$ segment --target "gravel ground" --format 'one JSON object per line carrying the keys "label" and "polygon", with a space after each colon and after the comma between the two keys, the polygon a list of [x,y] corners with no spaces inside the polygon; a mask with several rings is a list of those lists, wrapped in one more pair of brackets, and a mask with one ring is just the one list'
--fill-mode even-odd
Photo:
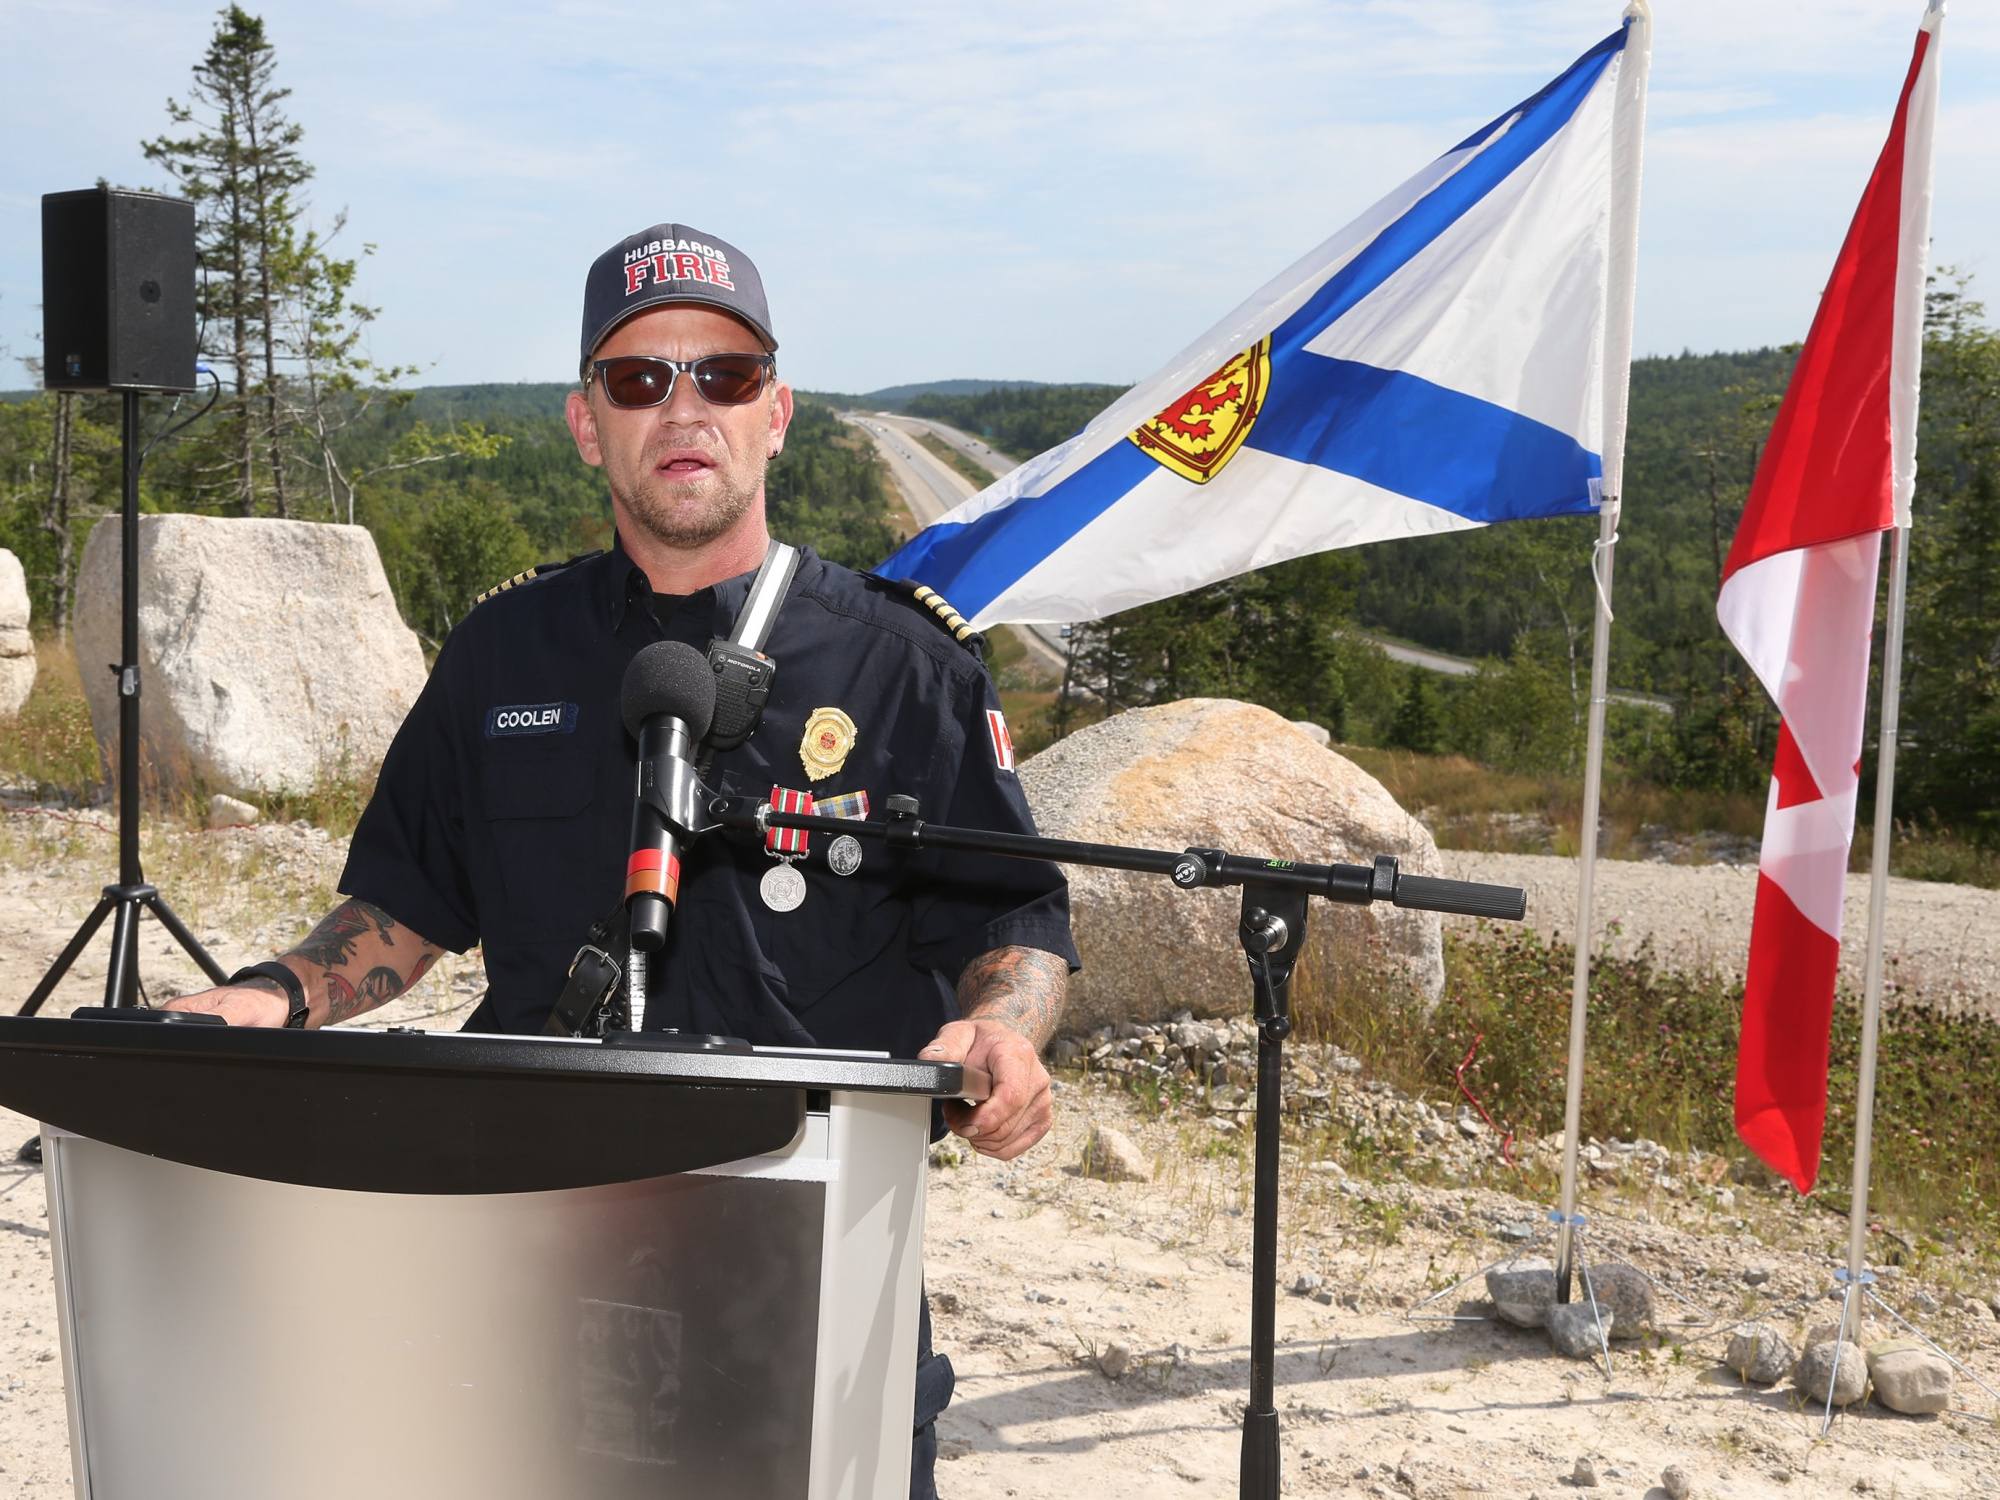
{"label": "gravel ground", "polygon": [[[1680,971],[1710,970],[1740,978],[1747,952],[1758,875],[1753,867],[1600,860],[1597,866],[1596,924],[1613,954],[1629,957],[1648,945],[1664,965]],[[1887,972],[1891,993],[1940,1005],[1969,1005],[1991,1015],[2000,1013],[2000,890],[1891,878],[1887,919]],[[1446,877],[1523,886],[1529,893],[1528,923],[1542,936],[1574,936],[1579,861],[1566,857],[1445,850],[1440,854]],[[1859,993],[1870,883],[1867,876],[1848,877],[1841,972]],[[1471,931],[1470,919],[1446,918],[1448,929]]]}

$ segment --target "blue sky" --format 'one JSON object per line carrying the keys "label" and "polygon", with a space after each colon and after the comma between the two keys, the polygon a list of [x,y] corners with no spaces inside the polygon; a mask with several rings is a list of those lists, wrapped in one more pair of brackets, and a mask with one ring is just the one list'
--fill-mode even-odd
{"label": "blue sky", "polygon": [[[262,5],[318,177],[312,192],[321,219],[348,211],[347,246],[377,245],[363,275],[378,359],[424,367],[421,383],[566,378],[574,372],[581,276],[593,255],[632,229],[673,218],[734,242],[756,259],[770,288],[787,377],[810,388],[853,390],[945,377],[1132,380],[1147,373],[1246,293],[1438,152],[1545,81],[1617,22],[1619,6],[1587,0],[1238,0],[1226,7],[1063,0],[973,5],[738,3],[612,4],[597,0],[346,0]],[[1922,8],[1913,0],[1658,0],[1637,332],[1641,353],[1745,347],[1800,339],[1887,123]],[[0,342],[15,358],[39,348],[38,196],[96,180],[154,185],[137,143],[159,132],[208,36],[216,6],[179,0],[0,0]],[[1934,259],[1971,268],[2000,305],[2000,15],[1963,0],[1946,25]]]}

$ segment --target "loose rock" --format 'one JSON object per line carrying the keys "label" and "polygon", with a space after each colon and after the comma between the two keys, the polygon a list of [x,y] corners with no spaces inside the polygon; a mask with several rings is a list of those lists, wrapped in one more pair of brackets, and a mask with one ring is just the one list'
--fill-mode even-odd
{"label": "loose rock", "polygon": [[[1837,1318],[1820,1321],[1809,1326],[1804,1341],[1806,1347],[1839,1339],[1841,1335],[1841,1321]],[[1849,1342],[1865,1348],[1881,1341],[1884,1335],[1872,1321],[1859,1320],[1857,1329],[1850,1330]]]}
{"label": "loose rock", "polygon": [[1600,1330],[1603,1337],[1610,1337],[1616,1319],[1609,1308],[1600,1306],[1594,1310],[1586,1301],[1553,1305],[1547,1312],[1547,1326],[1552,1346],[1559,1352],[1571,1358],[1594,1359],[1601,1353]]}
{"label": "loose rock", "polygon": [[1661,1486],[1666,1492],[1670,1500],[1687,1500],[1692,1491],[1692,1482],[1686,1471],[1679,1464],[1670,1464],[1663,1469],[1661,1476]]}
{"label": "loose rock", "polygon": [[1887,1408],[1905,1414],[1937,1414],[1950,1406],[1953,1371],[1949,1362],[1924,1343],[1913,1339],[1896,1339],[1875,1344],[1866,1351],[1866,1364],[1876,1400]]}
{"label": "loose rock", "polygon": [[1149,1182],[1152,1178],[1152,1167],[1135,1143],[1121,1132],[1106,1126],[1096,1126],[1084,1149],[1081,1165],[1084,1175],[1110,1181],[1128,1181]]}
{"label": "loose rock", "polygon": [[[1601,1262],[1588,1267],[1589,1292],[1600,1305],[1612,1313],[1621,1338],[1637,1338],[1651,1325],[1654,1314],[1653,1286],[1644,1274],[1629,1266]],[[1585,1294],[1580,1279],[1576,1295],[1581,1300]]]}
{"label": "loose rock", "polygon": [[1576,1461],[1570,1477],[1571,1483],[1579,1487],[1594,1488],[1599,1486],[1600,1480],[1598,1472],[1592,1460],[1587,1457],[1579,1457]]}
{"label": "loose rock", "polygon": [[1508,1265],[1489,1270],[1485,1276],[1486,1285],[1498,1316],[1519,1327],[1530,1328],[1545,1326],[1549,1310],[1555,1303],[1556,1284],[1553,1263],[1541,1258],[1523,1258]]}
{"label": "loose rock", "polygon": [[1775,1384],[1789,1373],[1796,1360],[1795,1353],[1776,1329],[1760,1322],[1744,1326],[1731,1336],[1724,1358],[1724,1364],[1744,1379],[1761,1384]]}
{"label": "loose rock", "polygon": [[211,798],[207,819],[207,827],[213,829],[256,824],[260,812],[254,805],[218,792]]}
{"label": "loose rock", "polygon": [[1099,1369],[1106,1377],[1114,1380],[1122,1377],[1131,1367],[1132,1362],[1131,1351],[1123,1344],[1111,1343],[1100,1352],[1097,1361]]}
{"label": "loose rock", "polygon": [[1868,1386],[1868,1365],[1862,1349],[1855,1344],[1837,1341],[1823,1341],[1810,1344],[1793,1372],[1793,1383],[1813,1401],[1826,1403],[1831,1387],[1833,1405],[1846,1406],[1860,1399]]}

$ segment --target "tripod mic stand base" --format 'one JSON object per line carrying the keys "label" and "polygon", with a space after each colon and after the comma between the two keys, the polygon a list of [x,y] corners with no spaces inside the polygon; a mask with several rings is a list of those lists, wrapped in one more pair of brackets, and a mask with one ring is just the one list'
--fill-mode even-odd
{"label": "tripod mic stand base", "polygon": [[141,910],[149,911],[216,985],[227,983],[228,975],[161,897],[157,888],[149,883],[114,884],[104,887],[99,901],[17,1013],[24,1016],[35,1016],[108,917],[114,917],[112,950],[106,973],[105,1005],[114,1007],[136,1005],[138,982],[137,926]]}

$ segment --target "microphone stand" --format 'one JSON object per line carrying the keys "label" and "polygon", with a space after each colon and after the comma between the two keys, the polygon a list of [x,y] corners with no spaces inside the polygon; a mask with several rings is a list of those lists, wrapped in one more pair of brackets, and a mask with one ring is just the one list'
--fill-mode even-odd
{"label": "microphone stand", "polygon": [[1384,900],[1398,907],[1513,921],[1525,917],[1526,892],[1517,888],[1403,875],[1395,858],[1381,855],[1371,866],[1317,865],[1233,855],[1218,849],[1192,848],[1177,853],[929,824],[920,820],[918,799],[897,794],[886,799],[886,823],[779,812],[751,797],[712,797],[702,818],[683,800],[680,817],[688,823],[763,834],[775,828],[880,839],[896,850],[946,849],[1167,875],[1181,890],[1241,886],[1243,894],[1238,934],[1251,975],[1259,1040],[1254,1171],[1250,1398],[1244,1412],[1239,1487],[1241,1500],[1278,1500],[1280,1489],[1279,1419],[1275,1404],[1275,1307],[1278,1237],[1282,1047],[1292,1028],[1289,987],[1306,936],[1309,896],[1355,906]]}

